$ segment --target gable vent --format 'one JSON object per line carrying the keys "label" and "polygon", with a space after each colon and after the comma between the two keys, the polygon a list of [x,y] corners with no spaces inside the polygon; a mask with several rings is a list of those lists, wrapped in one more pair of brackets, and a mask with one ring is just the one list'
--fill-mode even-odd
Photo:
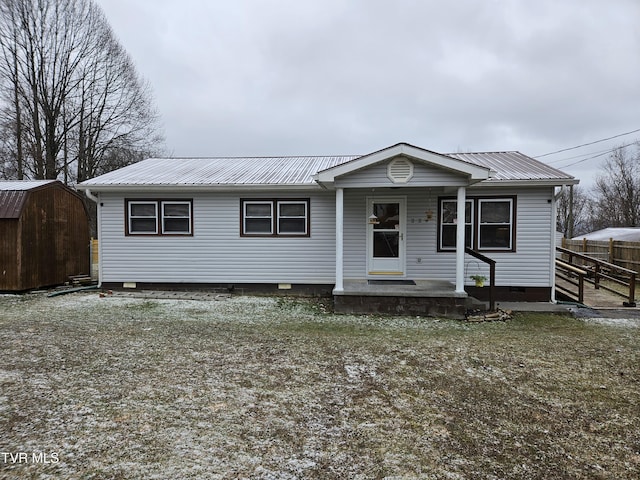
{"label": "gable vent", "polygon": [[393,160],[388,164],[387,171],[388,178],[394,183],[406,183],[412,178],[414,169],[413,164],[407,159],[402,157],[398,157]]}

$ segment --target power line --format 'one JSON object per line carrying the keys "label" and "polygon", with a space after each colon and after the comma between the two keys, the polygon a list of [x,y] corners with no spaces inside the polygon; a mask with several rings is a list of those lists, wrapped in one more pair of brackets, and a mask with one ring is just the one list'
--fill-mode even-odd
{"label": "power line", "polygon": [[[584,157],[591,156],[588,158],[595,158],[602,155],[599,154],[606,154],[611,153],[618,149],[625,148],[630,146],[635,145],[635,141],[634,143],[629,143],[620,145],[613,148],[602,150],[589,152],[569,157],[557,159],[545,162],[545,163],[550,164],[556,164],[562,162],[579,158]],[[583,160],[588,160],[587,158]]]}
{"label": "power line", "polygon": [[606,138],[586,143],[572,147],[567,148],[548,153],[532,157],[535,158],[539,158],[559,153],[576,149],[610,140],[624,136],[635,133],[640,132],[640,128],[629,132],[623,133]]}
{"label": "power line", "polygon": [[627,148],[628,147],[633,145],[635,144],[626,144],[619,147],[616,147],[610,150],[605,151],[597,154],[569,164],[565,165],[559,168],[565,168],[576,165],[583,162],[596,158],[609,154],[619,149]]}

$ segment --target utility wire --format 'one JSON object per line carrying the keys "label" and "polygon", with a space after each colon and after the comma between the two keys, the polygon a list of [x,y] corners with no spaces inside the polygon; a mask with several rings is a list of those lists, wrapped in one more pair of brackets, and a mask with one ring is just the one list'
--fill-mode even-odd
{"label": "utility wire", "polygon": [[580,145],[559,150],[541,155],[535,156],[532,158],[540,158],[551,155],[563,152],[572,150],[586,146],[592,145],[624,136],[638,132],[640,132],[640,128],[632,131],[620,134],[591,142],[585,143]]}
{"label": "utility wire", "polygon": [[[604,150],[588,152],[583,154],[577,155],[570,157],[562,158],[545,162],[545,163],[550,164],[554,164],[583,157],[591,156],[588,158],[594,158],[601,155],[599,154],[606,154],[614,152],[615,150],[622,149],[626,148],[630,146],[635,145],[635,141],[634,143],[629,143],[620,145],[613,148]],[[583,160],[588,160],[587,158]]]}
{"label": "utility wire", "polygon": [[586,161],[606,155],[615,151],[616,150],[625,148],[633,145],[635,144],[625,144],[625,145],[611,149],[612,150],[605,151],[587,158],[565,165],[559,168],[566,168]]}

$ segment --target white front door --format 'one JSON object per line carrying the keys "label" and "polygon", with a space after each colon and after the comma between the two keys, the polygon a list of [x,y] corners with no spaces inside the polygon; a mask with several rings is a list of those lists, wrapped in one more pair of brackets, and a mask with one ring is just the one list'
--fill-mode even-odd
{"label": "white front door", "polygon": [[406,213],[406,198],[400,197],[377,197],[367,199],[369,221],[367,227],[367,270],[369,275],[382,275],[405,276],[405,235]]}

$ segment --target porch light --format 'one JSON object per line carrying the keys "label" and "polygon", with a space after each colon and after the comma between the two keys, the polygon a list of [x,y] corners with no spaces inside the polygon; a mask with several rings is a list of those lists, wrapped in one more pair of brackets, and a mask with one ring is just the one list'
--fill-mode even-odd
{"label": "porch light", "polygon": [[378,224],[380,223],[378,217],[374,214],[373,214],[369,216],[368,221],[369,224]]}

